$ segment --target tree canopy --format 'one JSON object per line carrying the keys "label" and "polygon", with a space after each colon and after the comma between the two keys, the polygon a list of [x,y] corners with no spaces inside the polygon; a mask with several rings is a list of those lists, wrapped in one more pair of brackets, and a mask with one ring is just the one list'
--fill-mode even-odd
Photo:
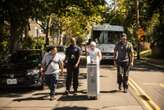
{"label": "tree canopy", "polygon": [[[138,9],[139,11],[139,22],[140,27],[144,29],[145,33],[145,40],[151,43],[156,46],[161,48],[161,51],[159,52],[163,52],[164,44],[164,33],[162,29],[163,29],[164,23],[164,14],[163,16],[164,10],[164,4],[163,0],[134,0],[135,1],[127,0],[112,0],[113,2],[113,6],[111,6],[115,8],[109,8],[109,11],[107,15],[106,16],[106,22],[113,24],[123,25],[131,40],[135,42],[136,42],[137,38],[136,36],[137,26],[137,11]],[[136,2],[138,2],[137,1],[139,2],[139,6],[137,10]]]}
{"label": "tree canopy", "polygon": [[[48,22],[50,19],[51,14],[55,14],[59,17],[57,18],[63,18],[63,16],[68,16],[68,13],[71,14],[70,12],[71,10],[69,9],[75,9],[75,11],[73,12],[71,13],[78,14],[74,12],[79,10],[79,14],[86,16],[89,16],[95,13],[93,8],[98,6],[99,5],[103,4],[105,3],[101,0],[20,0],[22,1],[14,0],[1,0],[0,3],[1,7],[0,8],[0,14],[1,12],[0,19],[0,32],[1,36],[4,36],[4,33],[7,31],[3,29],[6,22],[8,26],[10,31],[8,31],[10,32],[6,35],[11,37],[7,38],[9,39],[9,49],[11,50],[15,49],[18,44],[19,40],[21,40],[22,36],[22,34],[24,31],[29,22],[28,23],[29,18],[36,19],[34,20],[39,20],[43,21],[47,19]],[[48,34],[48,29],[49,27],[47,23],[47,25],[47,32]],[[76,18],[78,16],[77,14]],[[66,18],[69,19],[69,18],[70,17]],[[84,18],[79,18],[82,19]]]}
{"label": "tree canopy", "polygon": [[[128,34],[130,39],[135,43],[137,38],[136,36],[137,24],[137,10],[139,11],[139,25],[144,29],[145,33],[145,40],[152,43],[155,46],[160,47],[163,53],[164,45],[164,34],[163,30],[164,22],[164,4],[163,0],[136,0],[133,1],[129,0],[110,0],[111,5],[107,5],[104,0],[18,0],[0,0],[0,39],[1,43],[0,48],[7,51],[7,47],[11,51],[18,47],[22,39],[22,35],[27,32],[27,28],[29,24],[29,19],[32,19],[36,21],[41,21],[40,25],[44,31],[46,35],[46,44],[48,44],[48,35],[59,35],[77,36],[82,39],[86,37],[94,23],[107,23],[119,25],[123,25],[125,28],[125,30]],[[137,9],[136,4],[137,1],[139,2],[139,8]]]}

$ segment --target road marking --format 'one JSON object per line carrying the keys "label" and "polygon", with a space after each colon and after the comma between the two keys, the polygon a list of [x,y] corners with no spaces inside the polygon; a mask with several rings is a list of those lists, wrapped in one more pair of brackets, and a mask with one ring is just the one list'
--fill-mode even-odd
{"label": "road marking", "polygon": [[164,84],[162,83],[160,83],[160,86],[164,88]]}
{"label": "road marking", "polygon": [[158,83],[143,83],[143,85],[147,85],[154,86],[158,86],[160,84]]}
{"label": "road marking", "polygon": [[159,106],[149,97],[151,96],[149,96],[144,92],[142,88],[139,87],[139,86],[133,79],[129,78],[129,83],[131,87],[132,87],[136,94],[139,98],[137,99],[141,99],[140,100],[144,105],[147,109],[148,110],[161,110]]}
{"label": "road marking", "polygon": [[143,85],[152,86],[159,86],[163,88],[164,88],[164,84],[162,83],[143,83]]}

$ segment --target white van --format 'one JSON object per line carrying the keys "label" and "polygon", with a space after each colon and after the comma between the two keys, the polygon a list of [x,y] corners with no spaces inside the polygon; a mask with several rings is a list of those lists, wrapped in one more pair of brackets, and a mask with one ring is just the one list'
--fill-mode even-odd
{"label": "white van", "polygon": [[92,30],[91,39],[95,41],[97,44],[97,48],[99,48],[101,50],[103,58],[102,56],[103,61],[104,60],[112,60],[114,55],[114,50],[116,42],[118,42],[121,35],[124,31],[124,30],[123,26],[113,25],[107,24],[104,24],[100,25],[94,25]]}

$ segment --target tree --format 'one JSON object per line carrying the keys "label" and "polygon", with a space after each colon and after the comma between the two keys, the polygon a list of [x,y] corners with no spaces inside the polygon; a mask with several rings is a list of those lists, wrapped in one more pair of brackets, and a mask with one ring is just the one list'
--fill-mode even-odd
{"label": "tree", "polygon": [[[155,48],[152,50],[158,50],[157,56],[162,56],[164,53],[164,30],[163,32],[164,24],[164,4],[163,0],[122,0],[110,0],[113,1],[113,4],[114,5],[110,6],[115,8],[111,8],[108,14],[107,21],[108,19],[109,23],[124,25],[125,29],[129,36],[131,36],[131,40],[136,44],[135,42],[137,41],[136,32],[138,26],[137,25],[137,10],[139,10],[139,21],[140,25],[144,30],[146,34],[145,37],[146,41],[148,41],[153,44],[151,46]],[[139,8],[137,9],[136,5],[136,1],[139,1]]]}
{"label": "tree", "polygon": [[[37,6],[38,2],[37,0],[22,0],[18,2],[18,0],[2,0],[1,2],[2,6],[0,10],[0,13],[2,13],[2,16],[0,16],[0,21],[1,19],[0,23],[2,24],[1,27],[3,28],[5,22],[7,22],[8,23],[10,28],[10,32],[8,36],[9,36],[9,48],[11,52],[17,47],[18,43],[22,36],[23,30],[24,32],[25,27],[28,23],[29,18],[33,15],[35,7]],[[2,35],[4,34],[2,33],[1,33]]]}
{"label": "tree", "polygon": [[[62,3],[60,0],[60,3],[56,3],[59,8],[60,6],[60,10],[56,11],[52,10],[52,8],[51,6],[47,6],[49,11],[48,10],[48,15],[44,16],[38,17],[38,20],[41,21],[41,24],[40,24],[46,34],[46,44],[48,44],[48,35],[50,34],[54,36],[53,34],[58,34],[55,36],[58,36],[60,40],[61,39],[60,37],[65,33],[66,35],[73,36],[86,36],[86,35],[91,27],[91,26],[93,23],[94,22],[100,22],[102,18],[101,19],[101,14],[104,9],[105,5],[103,3],[99,2],[97,2],[86,0],[87,1],[74,2],[76,1],[71,1],[68,3]],[[54,4],[52,1],[48,4]],[[52,31],[57,31],[57,33],[56,33]],[[59,40],[59,45],[60,43],[60,41]],[[55,8],[59,9],[57,7]],[[96,0],[98,1],[100,0]],[[62,5],[64,4],[64,6]],[[40,13],[42,13],[41,11]]]}
{"label": "tree", "polygon": [[[148,11],[149,17],[151,17],[151,19],[150,19],[148,24],[149,24],[147,28],[148,28],[148,33],[152,41],[151,40],[152,44],[153,54],[158,57],[163,57],[164,51],[164,30],[163,32],[164,24],[164,14],[163,16],[164,10],[164,2],[161,0],[150,0],[152,1],[148,2],[149,9]],[[155,53],[157,52],[153,50],[156,50],[154,49],[159,50],[157,53]]]}
{"label": "tree", "polygon": [[46,27],[45,27],[47,31],[46,32],[46,38],[47,38],[49,30],[50,20],[52,12],[53,13],[57,14],[59,16],[67,11],[68,7],[73,5],[78,6],[79,6],[82,11],[85,15],[89,15],[93,12],[91,10],[90,12],[90,7],[93,7],[99,5],[97,4],[101,4],[105,3],[101,0],[59,0],[20,0],[22,1],[14,0],[1,0],[0,3],[0,14],[1,12],[0,19],[0,33],[3,37],[3,31],[5,22],[7,22],[8,23],[10,28],[10,32],[8,36],[10,36],[9,39],[9,48],[11,52],[16,48],[19,41],[22,37],[22,33],[24,32],[25,28],[28,24],[29,17],[30,18],[38,20],[43,19],[45,18],[47,22]]}

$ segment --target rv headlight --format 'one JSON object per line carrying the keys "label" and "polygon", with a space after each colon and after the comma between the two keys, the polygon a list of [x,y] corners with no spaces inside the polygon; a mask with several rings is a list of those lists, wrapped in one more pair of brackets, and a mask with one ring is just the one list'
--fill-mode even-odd
{"label": "rv headlight", "polygon": [[28,70],[27,71],[27,75],[35,75],[39,73],[39,70],[37,69],[30,69]]}

